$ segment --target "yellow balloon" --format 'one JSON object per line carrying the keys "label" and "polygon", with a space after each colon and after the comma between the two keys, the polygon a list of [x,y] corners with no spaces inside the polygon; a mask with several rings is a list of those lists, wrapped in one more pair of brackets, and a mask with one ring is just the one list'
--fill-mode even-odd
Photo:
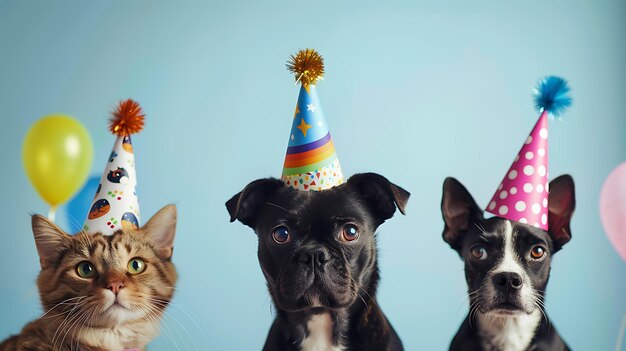
{"label": "yellow balloon", "polygon": [[44,117],[31,126],[26,135],[23,143],[22,156],[25,170],[32,184],[43,199],[54,208],[72,197],[75,192],[84,184],[91,168],[93,156],[93,146],[89,134],[80,122],[68,116],[56,114]]}

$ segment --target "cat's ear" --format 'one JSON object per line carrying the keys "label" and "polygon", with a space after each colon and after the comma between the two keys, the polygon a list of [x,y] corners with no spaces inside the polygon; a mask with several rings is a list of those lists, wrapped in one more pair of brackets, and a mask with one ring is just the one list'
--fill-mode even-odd
{"label": "cat's ear", "polygon": [[171,259],[173,252],[173,244],[175,236],[177,217],[176,205],[167,205],[160,210],[142,227],[143,235],[146,235],[149,241],[156,250],[159,256],[165,259]]}
{"label": "cat's ear", "polygon": [[31,219],[33,233],[36,246],[40,259],[40,263],[42,270],[53,264],[57,261],[60,255],[68,246],[71,241],[71,237],[52,222],[40,215],[33,215]]}

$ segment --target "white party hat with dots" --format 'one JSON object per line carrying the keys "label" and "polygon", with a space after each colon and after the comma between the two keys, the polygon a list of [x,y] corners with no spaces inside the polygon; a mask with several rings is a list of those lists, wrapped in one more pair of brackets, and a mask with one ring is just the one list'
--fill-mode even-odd
{"label": "white party hat with dots", "polygon": [[91,234],[99,233],[110,236],[120,229],[138,229],[140,217],[138,199],[136,193],[137,182],[133,147],[131,141],[131,135],[141,131],[144,124],[144,117],[140,105],[134,101],[129,99],[121,102],[113,113],[110,122],[110,131],[117,136],[113,148],[106,165],[87,217],[82,230]]}

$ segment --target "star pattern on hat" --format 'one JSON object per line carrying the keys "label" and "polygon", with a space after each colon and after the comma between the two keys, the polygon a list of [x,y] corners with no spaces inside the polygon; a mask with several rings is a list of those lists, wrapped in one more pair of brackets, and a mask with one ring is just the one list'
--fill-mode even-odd
{"label": "star pattern on hat", "polygon": [[303,133],[304,137],[306,137],[308,129],[312,128],[313,126],[306,123],[303,117],[301,120],[301,123],[295,128],[297,128]]}
{"label": "star pattern on hat", "polygon": [[318,191],[328,189],[343,183],[343,176],[324,114],[314,86],[310,85],[301,88],[296,107],[297,113],[292,123],[290,138],[283,168],[282,179],[285,185],[303,191]]}
{"label": "star pattern on hat", "polygon": [[299,105],[296,105],[296,108],[294,114],[294,120],[296,117],[300,112]]}

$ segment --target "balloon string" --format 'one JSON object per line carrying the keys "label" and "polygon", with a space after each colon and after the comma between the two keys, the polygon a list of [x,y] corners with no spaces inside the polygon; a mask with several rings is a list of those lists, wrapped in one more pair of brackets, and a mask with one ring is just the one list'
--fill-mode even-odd
{"label": "balloon string", "polygon": [[51,207],[48,214],[48,219],[53,222],[55,222],[56,212],[56,206],[51,206]]}
{"label": "balloon string", "polygon": [[622,320],[620,328],[616,345],[616,351],[622,351],[622,343],[624,338],[624,334],[626,327],[626,314],[624,314],[624,316]]}

